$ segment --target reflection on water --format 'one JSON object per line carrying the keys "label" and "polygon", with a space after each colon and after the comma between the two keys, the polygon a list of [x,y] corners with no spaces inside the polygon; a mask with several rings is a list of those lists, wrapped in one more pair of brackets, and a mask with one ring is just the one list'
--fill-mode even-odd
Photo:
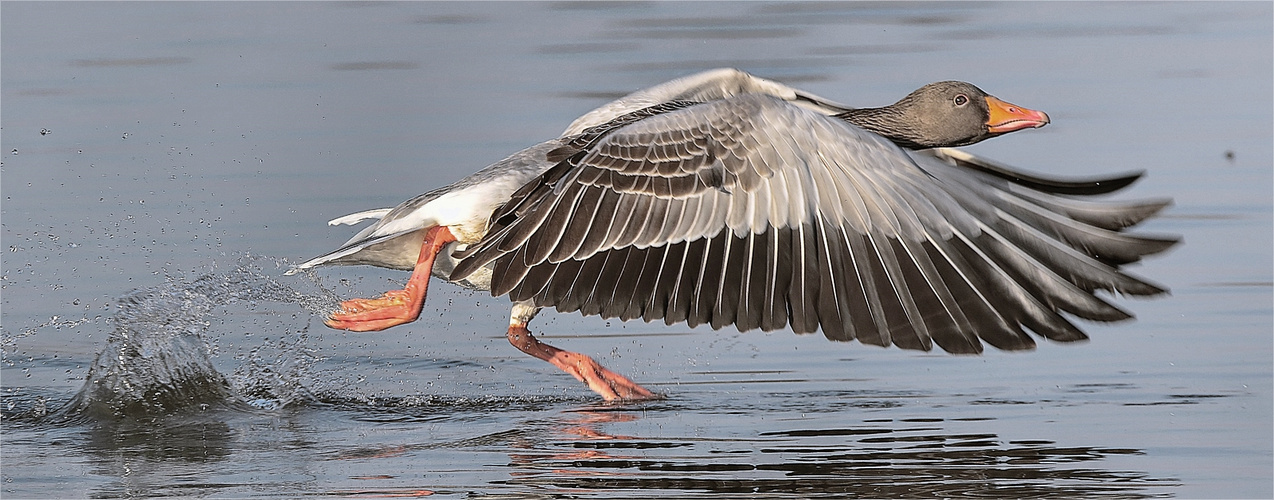
{"label": "reflection on water", "polygon": [[[194,462],[213,462],[224,459],[232,453],[231,445],[234,433],[226,423],[207,416],[195,417],[171,417],[158,421],[139,422],[132,420],[103,421],[92,424],[87,434],[86,450],[104,457],[113,456],[127,456],[131,458],[158,461],[176,460]],[[103,470],[103,474],[114,477],[121,475],[120,464],[103,464],[112,470]]]}
{"label": "reflection on water", "polygon": [[[245,406],[149,418],[84,421],[71,425],[32,416],[33,399],[11,398],[3,418],[29,432],[57,434],[50,444],[90,455],[94,474],[118,479],[98,488],[97,495],[110,497],[159,494],[236,496],[253,491],[315,487],[313,478],[302,481],[282,470],[277,478],[249,474],[228,460],[247,451],[268,460],[276,453],[311,457],[297,468],[321,476],[335,471],[368,487],[331,489],[327,494],[353,496],[465,495],[468,490],[454,482],[421,480],[413,464],[451,452],[486,457],[443,467],[455,476],[485,478],[485,497],[568,496],[575,498],[740,495],[756,498],[880,497],[1133,498],[1169,496],[1180,481],[1102,464],[1113,457],[1144,455],[1143,450],[1094,446],[1062,446],[1048,439],[1004,439],[993,430],[1000,426],[993,417],[860,418],[851,412],[820,409],[839,418],[816,425],[773,407],[784,396],[821,404],[835,400],[809,394],[769,394],[748,404],[707,401],[713,408],[690,407],[706,402],[670,400],[640,404],[583,404],[581,399],[558,397],[490,397],[468,398],[416,396],[368,401],[327,397],[287,409],[264,411]],[[324,437],[349,435],[350,421],[372,424],[388,433],[417,433],[423,427],[473,425],[473,432],[450,433],[453,438],[359,444]],[[706,422],[729,417],[746,427],[758,417],[793,421],[766,432],[665,428],[663,424],[683,419]],[[879,402],[862,407],[889,407],[889,400],[910,395],[876,392]],[[185,470],[198,480],[173,484],[173,470]],[[265,448],[243,450],[249,442]],[[504,424],[490,425],[495,414]],[[486,467],[500,466],[494,477]]]}
{"label": "reflection on water", "polygon": [[[1005,440],[993,433],[956,433],[947,428],[948,422],[984,421],[983,428],[994,428],[993,418],[964,418],[953,421],[937,418],[863,420],[856,426],[828,428],[796,428],[736,438],[677,436],[648,437],[609,433],[608,427],[633,427],[649,414],[702,413],[671,402],[634,406],[594,406],[563,412],[546,419],[527,420],[512,429],[451,441],[347,450],[334,457],[339,460],[413,459],[412,454],[442,449],[501,451],[508,454],[509,480],[493,482],[550,495],[570,494],[579,498],[636,495],[651,497],[717,494],[799,498],[853,496],[878,497],[971,497],[993,496],[1009,498],[1138,497],[1167,496],[1178,480],[1151,477],[1143,472],[1105,469],[1096,464],[1109,457],[1143,454],[1140,450],[1096,447],[1062,447],[1048,440]],[[449,409],[431,408],[430,412],[449,413]]]}

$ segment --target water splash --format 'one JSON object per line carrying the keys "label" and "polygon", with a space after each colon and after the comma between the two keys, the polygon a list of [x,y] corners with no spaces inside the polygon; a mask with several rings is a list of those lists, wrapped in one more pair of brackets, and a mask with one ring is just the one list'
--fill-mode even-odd
{"label": "water splash", "polygon": [[94,361],[84,385],[61,413],[96,418],[151,417],[195,409],[246,403],[261,408],[274,408],[302,401],[308,396],[300,382],[307,366],[304,349],[291,349],[306,343],[301,330],[301,337],[282,342],[283,348],[295,355],[264,357],[259,347],[242,360],[248,363],[230,379],[217,370],[210,357],[217,348],[208,342],[209,316],[219,306],[248,301],[252,306],[261,301],[293,303],[319,315],[335,308],[338,300],[334,294],[320,287],[318,292],[302,293],[265,274],[260,265],[272,259],[248,256],[229,272],[210,272],[190,281],[171,279],[162,285],[136,290],[120,298],[107,344]]}

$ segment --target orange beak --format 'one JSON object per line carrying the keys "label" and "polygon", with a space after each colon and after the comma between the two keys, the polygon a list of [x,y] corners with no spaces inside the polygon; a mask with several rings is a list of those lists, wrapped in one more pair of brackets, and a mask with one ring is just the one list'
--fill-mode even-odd
{"label": "orange beak", "polygon": [[1039,128],[1051,122],[1044,112],[1033,110],[1002,101],[992,96],[986,96],[990,116],[986,124],[991,134],[1002,134],[1028,128]]}

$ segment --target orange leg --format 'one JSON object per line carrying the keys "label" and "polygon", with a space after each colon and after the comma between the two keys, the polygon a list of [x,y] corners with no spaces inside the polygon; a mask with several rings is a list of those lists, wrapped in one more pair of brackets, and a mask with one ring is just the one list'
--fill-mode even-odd
{"label": "orange leg", "polygon": [[531,311],[529,315],[519,317],[519,312],[532,309],[521,304],[514,304],[514,316],[506,336],[511,344],[523,352],[550,363],[584,383],[592,390],[608,401],[658,399],[663,397],[650,391],[621,375],[607,369],[588,356],[570,351],[565,351],[541,342],[531,334],[526,325],[535,310]]}
{"label": "orange leg", "polygon": [[435,226],[426,232],[417,263],[404,289],[390,291],[375,299],[353,299],[342,302],[340,310],[332,314],[325,323],[330,328],[357,331],[378,331],[416,320],[423,306],[435,257],[447,244],[456,240],[446,226]]}

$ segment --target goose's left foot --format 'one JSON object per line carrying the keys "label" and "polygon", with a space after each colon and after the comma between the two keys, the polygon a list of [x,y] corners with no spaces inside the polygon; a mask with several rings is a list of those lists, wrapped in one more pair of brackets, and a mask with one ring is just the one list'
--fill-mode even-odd
{"label": "goose's left foot", "polygon": [[423,307],[431,271],[437,253],[449,243],[456,240],[446,226],[436,226],[428,230],[424,239],[418,261],[404,289],[390,291],[375,299],[350,299],[341,303],[341,309],[330,316],[324,323],[331,328],[362,332],[383,330],[394,326],[411,322],[417,319]]}

